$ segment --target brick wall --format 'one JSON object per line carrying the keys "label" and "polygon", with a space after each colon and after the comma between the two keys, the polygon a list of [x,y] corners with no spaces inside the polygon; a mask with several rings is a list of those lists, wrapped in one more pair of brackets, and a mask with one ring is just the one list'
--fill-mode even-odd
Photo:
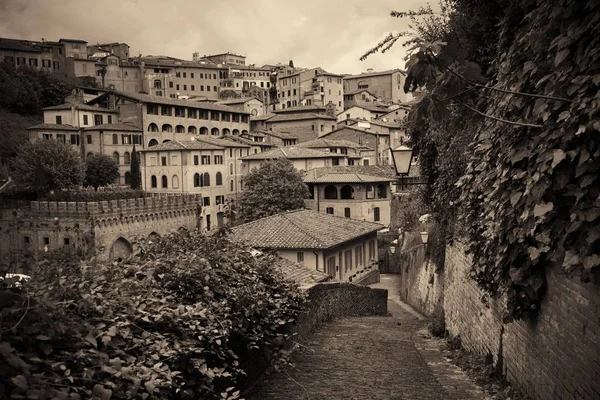
{"label": "brick wall", "polygon": [[447,248],[444,271],[431,282],[425,278],[428,273],[420,257],[410,258],[407,273],[403,271],[400,290],[402,298],[427,315],[430,305],[429,301],[421,301],[429,296],[443,302],[447,329],[453,337],[459,335],[465,348],[484,357],[489,357],[512,384],[533,399],[600,399],[600,287],[580,282],[579,277],[570,277],[557,270],[547,270],[547,292],[542,302],[540,315],[533,321],[521,321],[503,325],[502,314],[505,297],[492,298],[479,289],[476,283],[467,276],[472,261],[460,246]]}
{"label": "brick wall", "polygon": [[331,282],[314,284],[306,287],[310,299],[305,313],[301,314],[292,331],[300,338],[311,332],[319,324],[339,318],[370,315],[387,315],[387,289],[377,289],[350,283]]}

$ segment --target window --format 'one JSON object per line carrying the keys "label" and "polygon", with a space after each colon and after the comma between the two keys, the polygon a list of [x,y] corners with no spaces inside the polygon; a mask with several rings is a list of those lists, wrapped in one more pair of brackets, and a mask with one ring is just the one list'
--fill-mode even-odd
{"label": "window", "polygon": [[162,188],[168,188],[168,179],[164,174],[161,179]]}
{"label": "window", "polygon": [[131,183],[131,172],[127,171],[124,176],[125,183],[126,185],[130,185]]}
{"label": "window", "polygon": [[168,116],[172,116],[172,108],[169,106],[161,106],[161,115]]}
{"label": "window", "polygon": [[30,237],[28,236],[24,236],[24,242],[25,244],[29,244],[30,242]]}
{"label": "window", "polygon": [[78,134],[71,134],[70,137],[70,144],[73,145],[79,145],[80,143],[80,138]]}
{"label": "window", "polygon": [[187,90],[187,86],[185,83],[183,86],[183,90]]}
{"label": "window", "polygon": [[155,104],[147,104],[147,114],[155,115],[159,115],[159,106]]}
{"label": "window", "polygon": [[55,119],[56,124],[60,124],[58,125],[62,124],[62,116],[56,116]]}
{"label": "window", "polygon": [[51,134],[43,134],[43,138],[44,140],[48,140],[52,139],[53,135]]}
{"label": "window", "polygon": [[202,179],[202,186],[206,186],[206,187],[210,186],[210,176],[208,172],[207,172],[203,174]]}
{"label": "window", "polygon": [[153,175],[152,174],[151,181],[151,187],[153,188],[157,188],[157,177]]}
{"label": "window", "polygon": [[103,116],[101,115],[94,115],[94,125],[102,125],[103,123]]}
{"label": "window", "polygon": [[113,155],[113,160],[118,164],[120,164],[120,157],[118,152],[114,152]]}
{"label": "window", "polygon": [[25,65],[26,63],[26,58],[24,57],[17,57],[17,65]]}
{"label": "window", "polygon": [[176,77],[181,77],[181,73],[180,72],[176,72]]}
{"label": "window", "polygon": [[127,134],[121,134],[122,144],[131,144],[132,138],[132,136]]}
{"label": "window", "polygon": [[350,218],[351,216],[351,211],[349,207],[346,207],[344,210],[344,215],[346,218]]}
{"label": "window", "polygon": [[127,165],[131,164],[131,156],[129,152],[125,152],[123,156],[124,160],[124,164]]}
{"label": "window", "polygon": [[375,207],[373,210],[374,214],[374,220],[375,222],[380,221],[380,209],[379,207]]}
{"label": "window", "polygon": [[355,247],[355,265],[358,267],[362,265],[363,265],[363,252],[362,245]]}
{"label": "window", "polygon": [[203,200],[203,205],[206,206],[210,206],[210,197],[204,197]]}
{"label": "window", "polygon": [[325,199],[336,199],[338,198],[337,189],[335,186],[331,185],[330,185],[325,188]]}
{"label": "window", "polygon": [[369,259],[371,260],[376,259],[375,242],[375,240],[370,240],[368,244]]}
{"label": "window", "polygon": [[385,185],[383,184],[379,184],[378,187],[378,198],[381,199],[385,199],[387,196],[387,189]]}
{"label": "window", "polygon": [[194,163],[194,165],[199,165],[199,157],[198,155],[194,155],[193,157]]}
{"label": "window", "polygon": [[161,164],[162,166],[166,166],[167,164],[167,158],[168,157],[165,156],[161,157]]}
{"label": "window", "polygon": [[186,72],[183,72],[183,78],[186,78]]}
{"label": "window", "polygon": [[93,143],[92,140],[92,136],[90,135],[86,135],[87,140],[87,144],[91,144]]}
{"label": "window", "polygon": [[169,82],[169,87],[172,88],[173,88],[174,85],[172,81]]}
{"label": "window", "polygon": [[326,213],[328,214],[332,214],[332,215],[334,214],[334,210],[333,207],[327,207],[326,209]]}
{"label": "window", "polygon": [[[373,186],[372,185],[368,185],[366,189],[366,198],[369,199],[374,199],[375,197],[375,191]],[[367,161],[366,159],[365,161]]]}
{"label": "window", "polygon": [[38,65],[38,60],[33,58],[30,58],[29,60],[29,64],[30,66],[37,67]]}
{"label": "window", "polygon": [[206,215],[206,229],[209,230],[211,229],[211,217],[210,215]]}
{"label": "window", "polygon": [[315,130],[315,126],[313,125],[311,125],[311,130],[314,131]]}
{"label": "window", "polygon": [[342,187],[340,191],[340,198],[342,199],[351,200],[349,199],[354,199],[354,190],[351,185],[346,185]]}
{"label": "window", "polygon": [[304,252],[297,252],[297,262],[299,263],[303,263],[304,261]]}
{"label": "window", "polygon": [[173,175],[172,178],[172,188],[176,189],[179,188],[179,179],[177,175]]}
{"label": "window", "polygon": [[215,204],[218,205],[223,204],[225,203],[225,199],[223,195],[217,195],[219,196],[215,196]]}
{"label": "window", "polygon": [[200,187],[201,185],[201,180],[199,172],[194,175],[194,187]]}
{"label": "window", "polygon": [[161,89],[162,87],[161,81],[159,79],[155,79],[153,84],[155,89]]}
{"label": "window", "polygon": [[217,172],[216,177],[216,184],[217,186],[221,186],[223,184],[222,181],[222,176],[221,172]]}
{"label": "window", "polygon": [[190,73],[190,76],[193,80],[194,76],[194,73]]}
{"label": "window", "polygon": [[83,115],[83,125],[88,125],[89,121],[88,123],[88,115]]}
{"label": "window", "polygon": [[195,85],[191,85],[191,91],[195,91]]}
{"label": "window", "polygon": [[44,237],[43,240],[45,245],[49,245],[50,243],[49,237]]}
{"label": "window", "polygon": [[208,155],[202,155],[201,160],[201,164],[204,165],[210,165],[210,156]]}
{"label": "window", "polygon": [[346,272],[352,269],[352,250],[347,250],[345,253],[345,272]]}
{"label": "window", "polygon": [[234,181],[232,180],[230,180],[230,192],[233,192],[234,190]]}
{"label": "window", "polygon": [[66,136],[63,134],[57,134],[56,138],[58,142],[66,143]]}
{"label": "window", "polygon": [[163,124],[162,127],[162,132],[173,132],[173,128],[172,125],[168,124]]}
{"label": "window", "polygon": [[214,158],[214,164],[223,164],[223,156],[221,155],[215,155]]}

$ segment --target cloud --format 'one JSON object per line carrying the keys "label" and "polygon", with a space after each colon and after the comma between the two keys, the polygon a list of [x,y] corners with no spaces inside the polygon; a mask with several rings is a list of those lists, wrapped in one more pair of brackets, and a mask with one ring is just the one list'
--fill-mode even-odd
{"label": "cloud", "polygon": [[[166,55],[190,60],[194,51],[199,51],[201,55],[228,51],[248,56],[247,62],[259,65],[281,62],[286,64],[291,58],[297,66],[310,67],[319,66],[336,73],[356,73],[372,68],[379,70],[403,67],[404,50],[399,41],[389,53],[372,55],[365,63],[358,60],[360,56],[389,33],[406,29],[407,21],[390,17],[389,12],[398,6],[397,0],[382,0],[375,2],[360,0],[304,0],[300,1],[280,0],[255,0],[251,2],[228,0],[106,0],[100,1],[80,0],[0,0],[0,36],[33,40],[57,40],[61,38],[77,38],[86,40],[90,43],[122,41],[130,45],[132,55]],[[424,4],[424,0],[408,0],[403,2],[403,10],[415,9]]]}

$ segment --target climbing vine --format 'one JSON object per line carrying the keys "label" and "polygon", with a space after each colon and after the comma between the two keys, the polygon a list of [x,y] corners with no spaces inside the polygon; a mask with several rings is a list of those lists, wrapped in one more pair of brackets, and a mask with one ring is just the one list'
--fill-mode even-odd
{"label": "climbing vine", "polygon": [[[424,198],[449,242],[456,234],[457,220],[474,259],[470,276],[487,292],[507,294],[505,321],[522,318],[538,312],[545,288],[547,268],[556,267],[569,272],[578,271],[584,281],[599,282],[600,246],[600,207],[598,177],[600,170],[600,141],[597,136],[600,125],[598,117],[600,74],[598,32],[600,19],[597,2],[564,0],[539,4],[526,0],[510,0],[481,3],[457,0],[449,13],[447,31],[430,41],[418,40],[419,46],[409,53],[405,90],[415,93],[420,100],[408,118],[408,130],[421,163],[421,172],[427,183]],[[364,56],[386,48],[380,44]],[[414,13],[397,16],[417,17]]]}

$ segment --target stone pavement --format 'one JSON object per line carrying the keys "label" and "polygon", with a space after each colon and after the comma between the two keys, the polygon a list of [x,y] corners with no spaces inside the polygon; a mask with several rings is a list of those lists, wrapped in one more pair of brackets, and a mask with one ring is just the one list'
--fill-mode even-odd
{"label": "stone pavement", "polygon": [[295,399],[310,400],[332,399],[357,400],[407,400],[411,399],[478,400],[486,398],[484,392],[471,382],[461,370],[450,363],[443,355],[443,341],[429,338],[426,332],[427,321],[399,299],[397,292],[397,277],[392,275],[382,275],[381,282],[371,286],[388,289],[388,310],[391,316],[356,317],[337,320],[318,328],[293,357],[294,367],[283,372],[268,376],[247,398],[251,400],[291,400]]}

